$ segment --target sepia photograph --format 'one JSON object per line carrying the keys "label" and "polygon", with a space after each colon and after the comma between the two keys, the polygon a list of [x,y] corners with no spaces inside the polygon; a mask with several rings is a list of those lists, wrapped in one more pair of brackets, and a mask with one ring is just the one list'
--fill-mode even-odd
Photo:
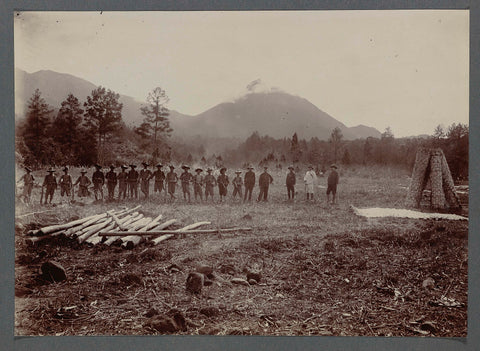
{"label": "sepia photograph", "polygon": [[466,338],[468,333],[469,116],[470,10],[424,10],[200,11],[17,11],[13,13],[15,122],[15,280],[14,334],[20,336],[168,335],[353,336],[385,337]]}

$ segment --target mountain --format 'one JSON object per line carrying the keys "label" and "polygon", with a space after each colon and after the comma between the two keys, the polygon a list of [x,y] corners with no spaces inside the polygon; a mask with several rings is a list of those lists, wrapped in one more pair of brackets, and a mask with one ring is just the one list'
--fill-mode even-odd
{"label": "mountain", "polygon": [[[15,71],[15,113],[17,117],[21,118],[25,113],[29,99],[37,88],[41,91],[41,95],[50,106],[56,109],[60,108],[61,102],[65,100],[70,92],[83,104],[94,89],[98,87],[94,84],[81,78],[68,74],[60,73],[48,70],[43,70],[33,73],[29,73],[17,68]],[[119,101],[123,104],[122,115],[124,120],[127,125],[132,125],[139,124],[143,118],[140,113],[140,108],[142,104],[131,97],[124,95],[120,95]]]}
{"label": "mountain", "polygon": [[[256,131],[261,135],[268,135],[275,138],[291,137],[295,131],[300,138],[309,139],[315,136],[321,140],[327,140],[333,129],[337,127],[341,129],[345,139],[365,138],[369,136],[380,137],[380,132],[374,128],[361,125],[350,128],[318,108],[306,99],[277,90],[257,92],[251,91],[235,101],[221,103],[195,116],[191,116],[172,110],[169,118],[174,135],[182,138],[200,136],[204,138],[229,138],[244,139]],[[15,113],[18,118],[24,116],[29,99],[37,87],[41,91],[43,97],[49,105],[58,109],[70,92],[83,103],[97,86],[90,82],[72,75],[45,70],[29,73],[16,68],[15,75]],[[120,100],[123,104],[122,117],[128,126],[139,125],[143,119],[140,110],[142,103],[128,96],[120,95]]]}
{"label": "mountain", "polygon": [[256,131],[261,135],[268,135],[275,138],[291,137],[295,131],[299,137],[307,139],[314,137],[324,140],[328,139],[333,129],[337,127],[341,129],[345,139],[364,138],[370,136],[380,136],[380,132],[373,128],[362,126],[349,128],[308,101],[303,98],[278,91],[250,93],[233,102],[221,103],[202,113],[192,117],[172,112],[171,120],[172,128],[182,134],[196,134],[204,136],[233,136],[243,138],[247,137]]}

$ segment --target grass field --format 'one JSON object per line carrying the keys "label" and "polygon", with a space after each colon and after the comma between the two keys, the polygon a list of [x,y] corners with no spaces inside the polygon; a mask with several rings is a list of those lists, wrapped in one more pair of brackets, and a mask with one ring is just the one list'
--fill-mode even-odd
{"label": "grass field", "polygon": [[[467,335],[467,259],[468,221],[419,220],[386,218],[369,220],[356,216],[349,207],[403,207],[409,180],[407,171],[358,167],[341,170],[337,205],[326,204],[326,178],[320,178],[315,201],[306,203],[303,187],[303,175],[297,175],[297,200],[288,203],[284,183],[285,171],[273,171],[274,180],[267,203],[244,203],[230,199],[225,203],[186,203],[180,199],[173,203],[165,203],[163,196],[153,195],[147,200],[131,200],[111,203],[75,202],[71,205],[61,204],[57,193],[54,207],[39,206],[39,188],[34,189],[33,205],[27,206],[17,200],[16,237],[16,335],[137,335],[163,333],[154,323],[160,316],[180,313],[186,319],[186,329],[173,332],[178,334],[307,335],[367,335],[460,337]],[[154,217],[161,213],[164,219],[178,219],[178,227],[198,221],[212,221],[211,228],[236,226],[253,228],[252,232],[225,234],[201,234],[175,237],[153,247],[143,243],[131,250],[100,245],[89,247],[64,238],[43,242],[34,247],[25,245],[27,229],[55,224],[125,206],[132,207],[138,203],[142,205],[141,211],[146,215]],[[213,267],[213,285],[203,287],[201,294],[193,295],[184,289],[186,278],[199,264]],[[48,260],[55,260],[65,267],[68,279],[64,282],[47,284],[38,277],[39,265]],[[245,278],[249,270],[261,271],[259,284],[245,286],[230,283],[233,277]],[[468,195],[462,195],[463,214],[468,216]],[[38,182],[44,175],[34,174]],[[78,170],[72,170],[74,181]],[[259,194],[256,186],[253,197]]]}

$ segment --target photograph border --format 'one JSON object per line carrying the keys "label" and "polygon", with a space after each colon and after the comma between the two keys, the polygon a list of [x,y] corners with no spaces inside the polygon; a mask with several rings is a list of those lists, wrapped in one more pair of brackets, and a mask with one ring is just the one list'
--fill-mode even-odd
{"label": "photograph border", "polygon": [[[67,348],[71,350],[96,349],[101,350],[161,349],[186,350],[243,350],[247,349],[274,350],[314,349],[343,350],[347,349],[358,350],[384,349],[395,350],[474,350],[480,343],[479,331],[480,325],[480,287],[480,239],[478,235],[480,224],[477,216],[479,207],[479,178],[472,176],[480,173],[480,144],[479,139],[480,119],[476,117],[480,111],[480,78],[479,69],[480,57],[479,46],[472,45],[480,42],[480,2],[463,0],[423,1],[351,1],[347,0],[307,1],[218,1],[199,0],[195,1],[162,1],[128,0],[124,1],[104,0],[79,2],[74,0],[45,0],[40,2],[4,0],[0,4],[1,27],[0,32],[0,86],[1,107],[0,114],[0,144],[2,167],[0,167],[1,206],[0,217],[0,264],[2,268],[0,275],[0,348],[8,350],[62,350]],[[14,123],[14,44],[13,25],[14,11],[162,11],[208,10],[212,11],[257,10],[390,10],[395,9],[470,9],[470,61],[469,178],[470,193],[469,198],[469,240],[468,244],[469,270],[468,338],[376,337],[337,337],[315,336],[307,337],[257,336],[116,336],[14,337],[14,215],[15,210]]]}

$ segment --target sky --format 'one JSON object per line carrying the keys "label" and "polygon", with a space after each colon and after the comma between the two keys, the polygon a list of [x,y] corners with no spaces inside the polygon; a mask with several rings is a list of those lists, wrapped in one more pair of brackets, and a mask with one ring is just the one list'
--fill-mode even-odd
{"label": "sky", "polygon": [[141,101],[156,87],[163,87],[170,99],[169,108],[185,114],[196,115],[222,102],[231,101],[246,93],[249,83],[260,78],[261,82],[254,89],[278,89],[304,98],[349,127],[361,124],[374,127],[383,132],[389,126],[396,137],[433,133],[437,124],[447,127],[453,123],[468,123],[469,87],[469,12],[465,10],[402,10],[350,11],[137,12],[15,12],[14,30],[15,66],[30,73],[42,70],[51,70],[71,74]]}

